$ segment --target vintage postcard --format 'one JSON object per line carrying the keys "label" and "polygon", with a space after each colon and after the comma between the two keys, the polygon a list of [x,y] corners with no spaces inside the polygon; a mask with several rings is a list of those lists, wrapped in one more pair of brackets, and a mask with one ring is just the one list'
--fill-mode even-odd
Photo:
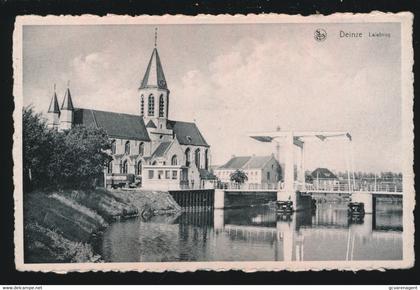
{"label": "vintage postcard", "polygon": [[228,270],[259,271],[340,269],[345,270],[381,270],[413,267],[414,261],[413,108],[413,83],[412,14],[374,12],[369,14],[336,14],[328,16],[251,15],[147,16],[19,16],[16,21],[14,36],[14,110],[15,257],[17,270],[25,271],[163,271]]}

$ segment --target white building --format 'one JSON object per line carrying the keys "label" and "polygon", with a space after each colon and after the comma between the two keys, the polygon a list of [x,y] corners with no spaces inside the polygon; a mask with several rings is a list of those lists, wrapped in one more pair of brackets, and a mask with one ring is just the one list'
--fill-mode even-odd
{"label": "white building", "polygon": [[230,175],[238,169],[244,171],[248,178],[247,183],[253,184],[257,184],[276,183],[280,181],[282,176],[282,172],[281,167],[273,154],[268,156],[243,156],[233,157],[225,164],[221,166],[214,170],[214,173],[220,181],[225,182],[230,182]]}

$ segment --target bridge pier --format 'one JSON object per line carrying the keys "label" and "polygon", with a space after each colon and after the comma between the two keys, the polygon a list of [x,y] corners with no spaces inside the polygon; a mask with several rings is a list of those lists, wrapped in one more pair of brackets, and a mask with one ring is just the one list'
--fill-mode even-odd
{"label": "bridge pier", "polygon": [[356,202],[363,203],[364,205],[364,209],[366,214],[372,214],[373,212],[373,196],[371,193],[367,192],[353,192],[351,198],[352,202]]}
{"label": "bridge pier", "polygon": [[221,189],[215,189],[214,196],[214,208],[217,209],[223,209],[225,206],[225,190]]}
{"label": "bridge pier", "polygon": [[214,216],[213,214],[214,222],[214,229],[217,230],[223,230],[224,226],[224,210],[220,209],[214,209]]}

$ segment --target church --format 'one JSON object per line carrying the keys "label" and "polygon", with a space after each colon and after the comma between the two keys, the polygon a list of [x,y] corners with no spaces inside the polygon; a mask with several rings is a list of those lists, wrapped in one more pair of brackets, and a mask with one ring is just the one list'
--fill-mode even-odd
{"label": "church", "polygon": [[138,105],[139,113],[135,115],[81,108],[74,107],[70,87],[66,91],[61,106],[59,105],[55,91],[48,110],[48,127],[60,130],[68,130],[77,125],[92,126],[105,129],[112,142],[111,154],[113,159],[104,169],[105,183],[107,187],[135,185],[146,189],[165,190],[187,188],[202,188],[211,175],[208,170],[210,166],[210,147],[195,123],[171,120],[168,115],[170,94],[157,48],[156,42],[143,78],[138,89],[139,101]]}

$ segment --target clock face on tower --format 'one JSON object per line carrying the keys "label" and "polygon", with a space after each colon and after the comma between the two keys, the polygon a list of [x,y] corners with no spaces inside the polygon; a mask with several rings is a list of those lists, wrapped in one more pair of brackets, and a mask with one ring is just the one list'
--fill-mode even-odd
{"label": "clock face on tower", "polygon": [[162,86],[166,86],[166,84],[165,80],[159,80],[159,85]]}

